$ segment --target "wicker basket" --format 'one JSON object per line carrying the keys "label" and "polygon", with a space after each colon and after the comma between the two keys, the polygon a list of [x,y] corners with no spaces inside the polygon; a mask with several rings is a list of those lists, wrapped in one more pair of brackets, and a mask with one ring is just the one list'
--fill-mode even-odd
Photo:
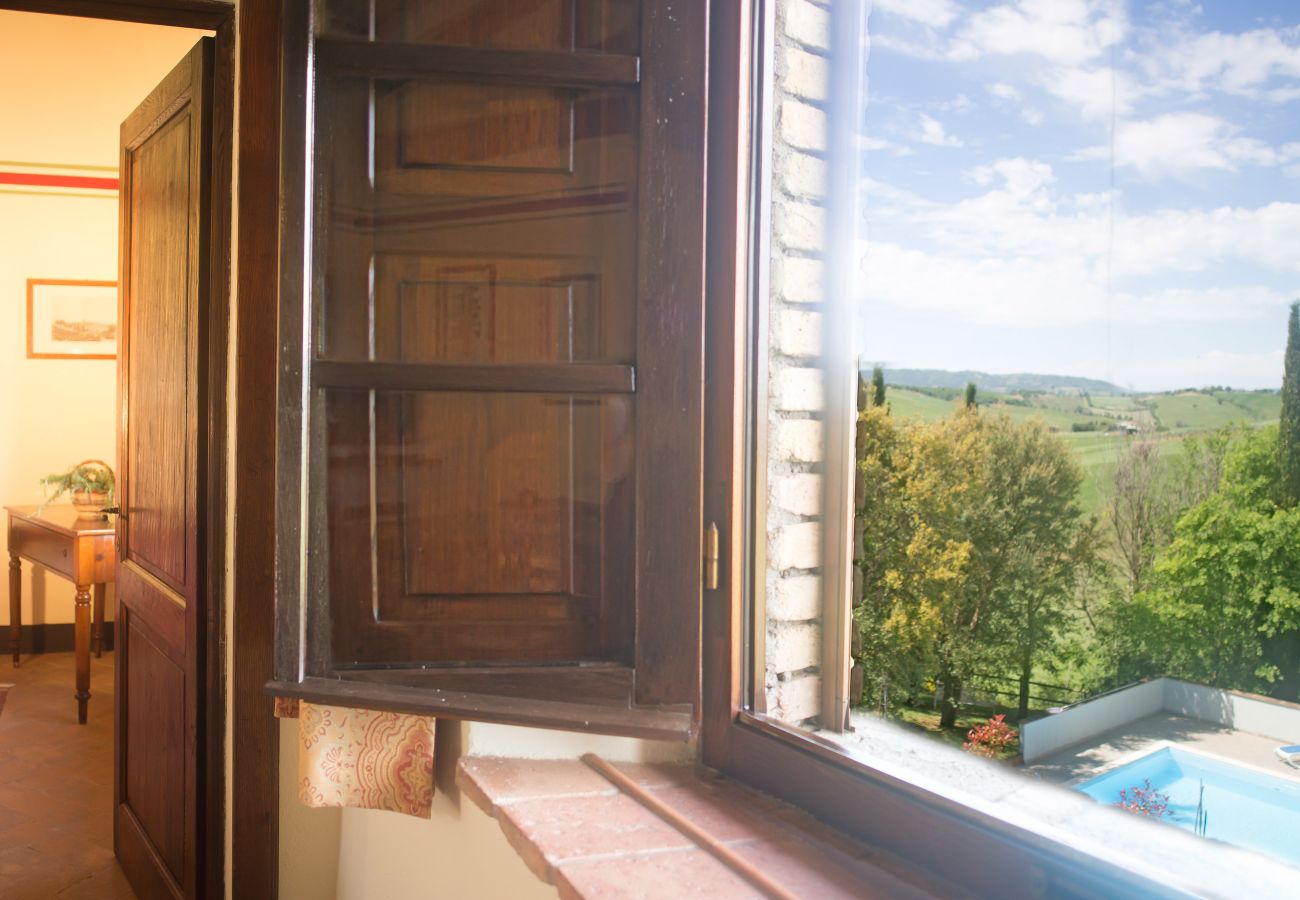
{"label": "wicker basket", "polygon": [[[74,490],[70,492],[71,503],[78,513],[78,518],[87,519],[97,519],[105,517],[103,511],[108,504],[108,493],[104,491]],[[76,469],[83,466],[96,465],[112,472],[111,467],[102,460],[94,459],[87,459],[76,465]]]}

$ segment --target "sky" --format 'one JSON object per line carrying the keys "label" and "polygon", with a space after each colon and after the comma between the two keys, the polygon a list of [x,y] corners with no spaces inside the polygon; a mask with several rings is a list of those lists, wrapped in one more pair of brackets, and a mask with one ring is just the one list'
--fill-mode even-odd
{"label": "sky", "polygon": [[1214,385],[1277,389],[1281,381],[1288,303],[1300,298],[1300,3],[1295,0],[1127,0],[871,0],[863,145],[860,354],[890,366],[1077,375],[1104,379],[1137,391]]}

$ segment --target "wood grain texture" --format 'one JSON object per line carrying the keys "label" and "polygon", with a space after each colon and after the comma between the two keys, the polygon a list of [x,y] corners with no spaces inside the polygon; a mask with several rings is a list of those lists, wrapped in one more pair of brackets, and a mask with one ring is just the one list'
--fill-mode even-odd
{"label": "wood grain texture", "polygon": [[187,874],[186,819],[193,815],[194,799],[186,793],[187,724],[186,705],[186,671],[175,663],[170,654],[157,646],[137,626],[135,612],[125,618],[124,649],[132,658],[124,680],[126,693],[121,702],[127,708],[125,778],[122,801],[139,821],[150,844],[166,865],[167,873],[179,885],[185,882]]}
{"label": "wood grain texture", "polygon": [[118,520],[118,588],[123,637],[116,677],[115,804],[141,827],[121,827],[114,842],[132,885],[167,884],[170,895],[194,897],[202,890],[207,797],[199,763],[205,759],[203,701],[209,677],[201,664],[207,601],[201,574],[207,534],[197,510],[206,484],[199,466],[200,428],[206,429],[209,399],[204,393],[209,283],[213,40],[206,37],[123,122],[119,285],[121,289],[118,484],[125,512]]}
{"label": "wood grain texture", "polygon": [[576,702],[567,698],[586,696],[587,687],[563,675],[533,670],[532,679],[543,685],[553,681],[558,699],[513,696],[510,692],[511,683],[497,684],[485,683],[483,693],[439,687],[439,673],[409,669],[388,671],[381,683],[379,669],[369,673],[367,679],[309,678],[297,683],[273,682],[267,686],[268,693],[328,704],[390,710],[396,712],[564,730],[679,742],[689,740],[694,732],[689,708],[641,709],[630,704],[630,696],[622,707],[603,702]]}
{"label": "wood grain texture", "polygon": [[575,50],[635,53],[638,47],[639,0],[462,0],[443,0],[437,3],[423,3],[416,0],[378,0],[374,5],[377,36],[386,40],[459,45],[498,49]]}
{"label": "wood grain texture", "polygon": [[637,354],[638,379],[637,514],[638,592],[636,634],[637,702],[646,703],[699,703],[700,624],[702,595],[702,527],[705,165],[708,3],[683,5],[665,0],[646,0],[642,23],[644,67],[640,104],[641,122]]}
{"label": "wood grain texture", "polygon": [[749,5],[734,4],[716,8],[711,18],[709,106],[707,274],[704,517],[719,527],[721,556],[717,589],[705,592],[702,643],[701,757],[705,764],[724,770],[729,760],[729,729],[741,704],[744,648],[741,638],[746,584],[746,449],[745,380],[750,332],[746,318],[757,287],[752,278],[749,224],[753,114],[752,54],[754,21]]}
{"label": "wood grain texture", "polygon": [[237,327],[235,364],[236,424],[234,503],[236,514],[231,595],[236,598],[232,612],[233,660],[230,674],[232,754],[229,764],[234,787],[229,812],[232,836],[230,889],[235,897],[255,899],[274,897],[278,878],[278,726],[261,690],[272,674],[275,625],[275,519],[266,508],[266,498],[276,494],[275,466],[276,300],[280,131],[281,3],[268,2],[244,4],[239,18],[240,69],[238,215]]}
{"label": "wood grain texture", "polygon": [[584,393],[601,394],[632,393],[636,387],[634,367],[629,366],[593,364],[551,365],[543,363],[501,364],[450,363],[348,362],[319,361],[312,366],[311,382],[314,387],[358,390],[419,391],[460,391],[530,393]]}
{"label": "wood grain texture", "polygon": [[323,38],[316,42],[320,63],[334,71],[394,77],[439,76],[473,77],[476,81],[496,83],[522,83],[582,87],[636,84],[640,77],[638,57],[627,54],[573,53],[545,51],[486,49],[475,47],[439,46],[434,53],[429,46],[383,41],[369,41],[341,38]]}

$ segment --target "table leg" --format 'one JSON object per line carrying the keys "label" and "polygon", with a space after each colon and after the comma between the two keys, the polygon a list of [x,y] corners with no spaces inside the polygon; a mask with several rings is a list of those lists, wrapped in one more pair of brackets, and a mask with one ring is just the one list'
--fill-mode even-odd
{"label": "table leg", "polygon": [[75,609],[75,653],[76,675],[76,696],[78,703],[78,723],[84,725],[87,720],[87,706],[90,695],[89,687],[90,677],[90,609],[91,598],[89,586],[80,584],[76,586]]}
{"label": "table leg", "polygon": [[19,652],[21,635],[21,564],[18,555],[11,555],[9,565],[10,631],[13,667],[17,668],[20,663],[20,656]]}
{"label": "table leg", "polygon": [[94,620],[92,640],[92,647],[94,655],[97,659],[102,656],[106,585],[98,582],[94,587]]}

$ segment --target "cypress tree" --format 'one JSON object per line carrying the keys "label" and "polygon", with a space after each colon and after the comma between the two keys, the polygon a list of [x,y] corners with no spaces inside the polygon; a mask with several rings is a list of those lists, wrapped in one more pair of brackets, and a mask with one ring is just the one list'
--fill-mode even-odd
{"label": "cypress tree", "polygon": [[886,386],[882,367],[877,366],[873,368],[871,385],[872,383],[871,407],[881,407],[885,405]]}
{"label": "cypress tree", "polygon": [[1279,445],[1280,471],[1283,494],[1289,503],[1300,503],[1300,300],[1291,305],[1288,328],[1288,338],[1284,361],[1284,374],[1281,392],[1281,403]]}
{"label": "cypress tree", "polygon": [[977,408],[977,388],[975,382],[968,382],[965,392],[965,409],[973,409]]}

